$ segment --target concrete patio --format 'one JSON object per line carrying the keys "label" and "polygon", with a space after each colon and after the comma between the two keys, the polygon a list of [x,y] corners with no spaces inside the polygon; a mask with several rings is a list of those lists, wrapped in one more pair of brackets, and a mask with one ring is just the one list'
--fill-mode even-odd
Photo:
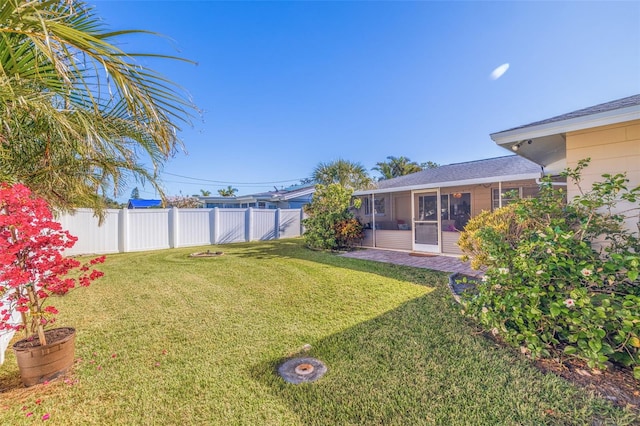
{"label": "concrete patio", "polygon": [[444,272],[465,274],[469,276],[478,277],[482,275],[482,271],[472,269],[468,262],[463,262],[457,257],[433,255],[427,255],[420,253],[413,253],[397,251],[376,249],[362,249],[343,254],[342,256],[347,257],[375,261],[403,265],[440,271]]}

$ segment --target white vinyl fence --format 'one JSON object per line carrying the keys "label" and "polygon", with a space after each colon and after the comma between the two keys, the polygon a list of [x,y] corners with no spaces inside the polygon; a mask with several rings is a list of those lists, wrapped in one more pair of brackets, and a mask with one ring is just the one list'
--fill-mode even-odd
{"label": "white vinyl fence", "polygon": [[202,209],[173,209],[107,209],[104,222],[99,227],[98,220],[90,209],[79,209],[73,214],[63,214],[57,219],[63,228],[79,238],[74,247],[65,251],[65,255],[90,254],[100,254],[165,249],[169,248],[288,238],[300,236],[302,232],[302,209],[239,209],[224,208]]}

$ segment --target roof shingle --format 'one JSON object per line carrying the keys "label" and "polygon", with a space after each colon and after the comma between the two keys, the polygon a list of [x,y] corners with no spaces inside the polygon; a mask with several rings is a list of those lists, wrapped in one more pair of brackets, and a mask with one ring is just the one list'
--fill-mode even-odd
{"label": "roof shingle", "polygon": [[640,94],[627,97],[608,102],[585,108],[557,116],[513,128],[499,132],[497,133],[503,133],[515,130],[523,129],[551,123],[563,121],[572,119],[621,109],[640,105]]}
{"label": "roof shingle", "polygon": [[377,182],[376,189],[389,189],[403,187],[415,186],[438,183],[455,182],[477,179],[496,178],[497,181],[502,176],[528,175],[541,172],[540,166],[522,157],[514,155],[447,165],[425,170],[411,174]]}

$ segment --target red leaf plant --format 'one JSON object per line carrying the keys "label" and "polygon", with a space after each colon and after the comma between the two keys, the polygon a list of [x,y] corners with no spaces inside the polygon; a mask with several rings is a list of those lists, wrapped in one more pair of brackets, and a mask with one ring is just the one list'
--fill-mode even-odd
{"label": "red leaf plant", "polygon": [[[73,258],[63,256],[63,250],[74,246],[78,239],[62,228],[61,224],[53,220],[53,216],[48,204],[44,199],[36,196],[24,185],[0,183],[0,295],[5,304],[0,304],[0,331],[25,330],[27,336],[37,334],[41,345],[47,345],[43,329],[54,322],[59,310],[47,303],[50,295],[64,295],[78,285],[86,286],[104,274],[100,271],[93,269],[93,265],[104,262],[105,256],[94,258],[84,264]],[[21,314],[22,322],[17,324],[11,320],[14,310]]]}

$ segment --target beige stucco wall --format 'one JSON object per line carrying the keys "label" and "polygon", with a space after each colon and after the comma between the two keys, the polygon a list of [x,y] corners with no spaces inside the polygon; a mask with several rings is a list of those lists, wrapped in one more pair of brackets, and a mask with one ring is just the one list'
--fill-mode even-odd
{"label": "beige stucco wall", "polygon": [[[588,190],[594,182],[601,181],[603,174],[613,174],[626,172],[630,188],[640,185],[640,119],[629,122],[593,128],[567,133],[566,138],[566,150],[567,166],[571,168],[575,167],[580,159],[592,158],[590,164],[583,172],[581,185],[583,190]],[[626,222],[628,229],[637,232],[638,215],[628,218]],[[575,185],[568,184],[568,195],[570,199],[579,194],[579,190]],[[625,210],[633,206],[620,203],[620,210]]]}

